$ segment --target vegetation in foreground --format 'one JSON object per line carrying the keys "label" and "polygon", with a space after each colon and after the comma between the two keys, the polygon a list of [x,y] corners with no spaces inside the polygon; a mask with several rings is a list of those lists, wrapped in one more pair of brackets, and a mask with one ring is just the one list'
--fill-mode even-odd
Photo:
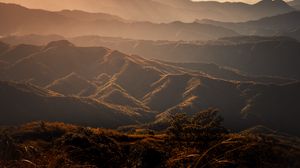
{"label": "vegetation in foreground", "polygon": [[27,168],[36,167],[56,168],[81,167],[139,167],[143,168],[168,167],[198,167],[202,168],[217,167],[300,167],[300,142],[298,138],[285,135],[276,134],[270,130],[262,127],[253,128],[239,133],[231,133],[222,126],[222,119],[215,110],[208,110],[197,113],[195,116],[189,117],[183,114],[173,116],[170,127],[163,132],[155,132],[148,130],[137,130],[133,133],[124,133],[113,130],[78,126],[61,123],[35,122],[16,127],[2,127],[0,135],[0,167],[23,167]]}

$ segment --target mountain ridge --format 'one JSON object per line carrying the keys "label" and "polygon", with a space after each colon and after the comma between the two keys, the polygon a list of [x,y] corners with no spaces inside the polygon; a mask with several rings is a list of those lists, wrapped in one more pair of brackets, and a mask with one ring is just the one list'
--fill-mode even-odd
{"label": "mountain ridge", "polygon": [[[125,37],[139,39],[168,40],[196,40],[203,39],[201,40],[211,39],[228,36],[233,36],[238,34],[234,32],[235,31],[217,26],[197,23],[170,22],[166,23],[154,23],[142,21],[136,22],[138,21],[125,22],[117,18],[113,18],[109,17],[108,19],[102,17],[98,19],[85,20],[79,19],[87,15],[93,15],[90,17],[95,17],[94,14],[86,13],[81,13],[77,14],[76,11],[69,11],[72,13],[63,15],[58,12],[52,12],[43,10],[31,9],[26,8],[19,5],[7,4],[0,3],[1,12],[0,13],[0,19],[2,18],[4,26],[0,28],[0,35],[6,35],[17,34],[21,35],[34,33],[37,34],[57,34],[67,36],[73,36],[95,34],[106,36]],[[10,17],[10,20],[4,19]],[[119,29],[120,26],[123,29]],[[75,16],[70,16],[74,14]]]}
{"label": "mountain ridge", "polygon": [[[185,112],[193,114],[201,110],[213,107],[220,109],[222,115],[225,119],[225,125],[234,130],[240,130],[258,124],[266,124],[266,126],[295,134],[299,133],[292,131],[295,126],[295,121],[291,119],[280,128],[271,122],[283,118],[289,119],[296,111],[291,109],[298,109],[296,103],[292,104],[287,108],[288,101],[295,102],[299,99],[294,96],[288,96],[298,93],[299,84],[284,84],[280,85],[258,83],[251,81],[234,81],[215,78],[200,71],[187,71],[186,69],[154,60],[148,60],[136,55],[130,55],[117,51],[102,47],[78,47],[66,41],[59,41],[57,42],[51,42],[51,47],[38,52],[20,60],[4,71],[5,77],[1,75],[1,79],[38,84],[40,88],[44,88],[54,81],[70,74],[75,73],[94,83],[95,89],[83,98],[70,97],[66,96],[58,98],[46,99],[47,104],[41,102],[40,97],[36,98],[43,112],[46,108],[55,112],[55,104],[52,108],[52,103],[57,103],[61,106],[70,105],[75,108],[73,100],[79,104],[81,108],[76,109],[78,115],[83,115],[80,110],[85,107],[83,111],[89,110],[95,113],[95,119],[104,115],[102,109],[107,112],[107,118],[103,125],[109,127],[108,123],[112,120],[117,120],[114,126],[123,126],[127,124],[135,124],[147,122],[168,122],[169,121],[159,117],[169,116],[164,114],[173,114]],[[269,97],[277,97],[279,101],[285,101],[286,103],[278,103],[270,101],[275,106],[276,111],[271,109],[259,100],[262,99],[269,99]],[[48,75],[44,75],[45,71],[38,71],[34,67],[38,65],[41,67],[46,67]],[[71,82],[71,85],[81,87],[78,82]],[[269,115],[277,117],[268,122]],[[125,116],[125,120],[118,121],[120,116]],[[21,99],[32,100],[29,95],[29,98],[19,97]],[[281,112],[285,107],[287,110],[283,115]],[[131,106],[123,104],[131,101]],[[65,122],[73,122],[68,117]],[[31,67],[33,71],[29,72],[27,67]],[[64,95],[65,88],[59,94]],[[13,107],[7,107],[8,111]],[[111,113],[117,115],[111,117]],[[257,96],[261,93],[262,97]],[[6,106],[13,103],[9,102]],[[73,110],[67,109],[67,112]],[[75,120],[80,123],[81,120]],[[35,75],[31,75],[34,71]],[[154,117],[158,117],[156,121]]]}

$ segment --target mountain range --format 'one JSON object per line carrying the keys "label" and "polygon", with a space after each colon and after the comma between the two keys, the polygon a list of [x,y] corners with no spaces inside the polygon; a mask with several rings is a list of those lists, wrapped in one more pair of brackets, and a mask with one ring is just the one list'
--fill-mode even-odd
{"label": "mountain range", "polygon": [[290,6],[282,0],[263,0],[258,2],[254,4],[248,4],[240,2],[228,2],[204,1],[177,0],[164,0],[159,2],[167,4],[174,7],[180,8],[196,19],[210,19],[222,21],[240,22],[259,19],[260,18],[276,15],[294,11],[295,9]]}
{"label": "mountain range", "polygon": [[[227,126],[232,129],[239,130],[257,124],[264,124],[269,127],[294,134],[299,134],[295,128],[298,108],[296,102],[299,98],[299,84],[291,81],[280,81],[281,84],[274,84],[252,81],[227,80],[215,77],[200,70],[195,71],[156,60],[148,60],[138,56],[125,54],[117,51],[102,47],[78,47],[66,40],[51,42],[45,46],[13,46],[2,44],[4,46],[0,55],[0,60],[8,64],[1,72],[0,79],[13,82],[1,82],[1,107],[5,107],[0,116],[6,119],[5,123],[15,124],[33,120],[39,120],[62,121],[72,123],[110,127],[141,123],[168,123],[168,116],[175,113],[184,112],[191,114],[210,107],[219,108]],[[274,122],[283,118],[287,120],[279,126]],[[260,101],[268,98],[271,106]],[[14,53],[23,53],[21,57],[16,58]],[[26,55],[23,51],[31,49]],[[88,120],[89,117],[93,118],[89,124]],[[24,117],[14,117],[19,114]],[[7,58],[13,58],[9,62]]]}
{"label": "mountain range", "polygon": [[239,35],[231,30],[213,25],[197,23],[196,22],[190,23],[186,23],[179,21],[167,23],[160,23],[142,22],[130,21],[130,22],[116,16],[100,13],[91,13],[80,11],[67,11],[53,12],[35,9],[30,9],[14,4],[10,4],[0,3],[0,18],[2,21],[2,25],[0,29],[0,35],[21,35],[34,33],[37,34],[57,34],[67,36],[89,35],[92,34],[105,36],[122,37],[137,39],[164,40],[202,40],[215,39],[221,37],[232,36]]}
{"label": "mountain range", "polygon": [[300,12],[298,11],[293,11],[295,12],[291,12],[279,15],[267,17],[256,20],[245,22],[234,23],[230,22],[221,22],[210,20],[205,20],[197,21],[200,23],[216,25],[231,29],[241,34],[248,35],[257,35],[270,36],[287,35],[294,32],[294,34],[291,34],[291,37],[295,38],[299,37],[299,34],[295,35],[295,33],[299,32],[300,22],[299,24]]}
{"label": "mountain range", "polygon": [[[259,20],[248,21],[245,19],[240,22],[223,22],[227,20],[222,19],[222,22],[212,20],[212,19],[219,20],[211,17],[200,18],[202,17],[195,17],[191,22],[182,22],[183,18],[164,23],[155,23],[143,21],[124,19],[115,15],[103,13],[93,13],[76,10],[66,10],[55,12],[36,9],[29,9],[18,5],[1,3],[0,6],[1,10],[0,15],[3,25],[0,29],[0,35],[4,36],[11,35],[42,34],[46,35],[55,34],[66,36],[94,35],[118,37],[148,40],[166,40],[177,41],[181,40],[188,41],[213,40],[224,37],[243,35],[285,35],[298,37],[299,21],[299,13],[292,10],[288,10],[284,12],[278,12],[263,18],[262,17],[252,18]],[[184,6],[193,7],[189,4],[195,4],[201,8],[204,3],[219,6],[212,2],[189,2],[188,0]],[[264,0],[256,5],[260,8],[261,4],[273,3],[285,3],[279,0],[273,1]],[[223,9],[223,5],[231,6],[232,4],[223,3],[220,8]],[[137,3],[148,2],[144,0]],[[233,16],[240,16],[237,13]],[[159,3],[153,1],[151,3]],[[212,9],[205,7],[204,4],[205,9]],[[258,14],[258,12],[250,12]],[[228,11],[235,11],[233,10],[225,10]],[[194,11],[190,9],[187,11]],[[5,18],[10,18],[9,20]]]}
{"label": "mountain range", "polygon": [[0,0],[0,167],[109,167],[165,168],[174,167],[261,167],[267,168],[282,167],[300,167],[300,127],[299,123],[300,113],[300,56],[300,0],[262,0],[252,4],[241,2],[230,2],[194,0],[22,0]]}
{"label": "mountain range", "polygon": [[[232,37],[222,38],[217,40],[205,42],[188,42],[180,41],[176,42],[168,41],[157,41],[137,40],[95,36],[80,36],[68,39],[78,46],[103,46],[124,52],[139,55],[145,58],[161,60],[178,63],[173,65],[179,66],[193,70],[201,70],[211,75],[230,80],[239,80],[243,81],[248,80],[253,80],[263,82],[272,81],[274,82],[287,81],[283,78],[300,79],[300,74],[298,73],[299,61],[298,57],[299,53],[299,41],[288,37],[279,36],[277,37],[247,36]],[[45,42],[49,42],[53,39],[52,36],[25,35],[27,36],[10,36],[0,39],[13,45],[27,43],[38,45],[44,45]],[[60,39],[67,39],[62,36],[54,36]]]}
{"label": "mountain range", "polygon": [[120,50],[127,53],[137,54],[149,59],[157,59],[181,63],[193,63],[198,62],[213,63],[234,69],[246,74],[254,76],[273,76],[291,78],[300,79],[300,76],[298,72],[299,62],[299,41],[288,37],[275,37],[245,36],[222,38],[222,39],[206,42],[181,42],[159,41],[146,41],[142,40],[138,41],[134,40],[110,38],[103,38],[94,36],[88,37],[79,37],[73,38],[70,40],[79,45],[93,46],[100,45]]}
{"label": "mountain range", "polygon": [[[121,16],[129,20],[140,21],[147,21],[159,23],[164,22],[173,22],[179,20],[185,22],[192,22],[196,19],[210,19],[222,21],[236,22],[252,20],[258,19],[264,17],[276,15],[293,11],[295,9],[288,4],[282,0],[263,0],[254,4],[250,4],[239,2],[225,2],[223,3],[215,1],[202,1],[180,0],[129,0],[125,1],[121,0],[64,0],[60,3],[56,3],[55,1],[45,0],[43,4],[37,3],[37,0],[27,0],[26,2],[17,0],[7,2],[14,2],[36,8],[50,9],[53,11],[66,8],[72,9],[76,9],[86,11],[90,11],[96,13],[101,12]],[[34,6],[33,4],[40,4]]]}

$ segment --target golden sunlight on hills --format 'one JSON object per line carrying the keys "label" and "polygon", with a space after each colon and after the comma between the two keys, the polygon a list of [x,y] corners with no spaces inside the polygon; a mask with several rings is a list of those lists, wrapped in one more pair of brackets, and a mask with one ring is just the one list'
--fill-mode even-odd
{"label": "golden sunlight on hills", "polygon": [[32,167],[67,168],[75,167],[104,168],[172,168],[191,167],[198,168],[223,167],[300,168],[300,105],[300,21],[300,0],[148,0],[0,0],[0,168],[26,168]]}

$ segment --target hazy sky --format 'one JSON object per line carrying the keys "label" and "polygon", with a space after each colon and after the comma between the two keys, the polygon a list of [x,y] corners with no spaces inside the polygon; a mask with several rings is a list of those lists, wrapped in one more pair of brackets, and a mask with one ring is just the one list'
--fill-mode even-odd
{"label": "hazy sky", "polygon": [[[85,1],[79,0],[0,0],[0,2],[15,3],[17,3],[30,8],[38,8],[50,10],[54,10],[69,9],[77,8],[82,6],[82,8],[88,7],[89,4],[87,3],[81,3]],[[260,0],[239,0],[248,3],[254,3]],[[238,0],[217,0],[220,1],[240,1]],[[72,2],[71,4],[69,3]],[[194,0],[196,1],[198,0]]]}

